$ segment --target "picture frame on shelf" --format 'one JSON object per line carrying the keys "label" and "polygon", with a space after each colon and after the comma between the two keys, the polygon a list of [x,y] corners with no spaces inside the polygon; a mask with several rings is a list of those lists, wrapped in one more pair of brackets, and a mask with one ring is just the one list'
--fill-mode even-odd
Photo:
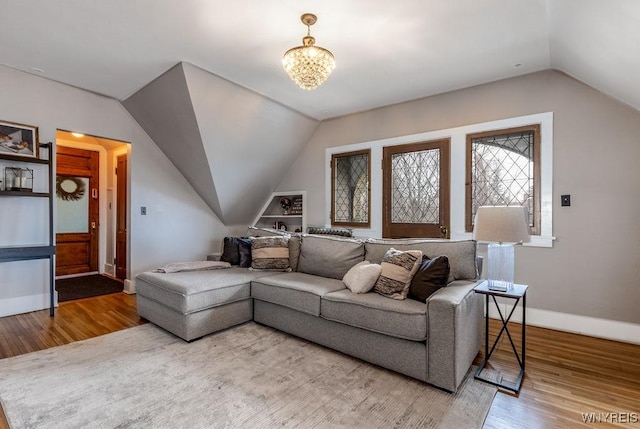
{"label": "picture frame on shelf", "polygon": [[6,154],[28,158],[38,158],[38,127],[29,125],[0,120],[0,154]]}

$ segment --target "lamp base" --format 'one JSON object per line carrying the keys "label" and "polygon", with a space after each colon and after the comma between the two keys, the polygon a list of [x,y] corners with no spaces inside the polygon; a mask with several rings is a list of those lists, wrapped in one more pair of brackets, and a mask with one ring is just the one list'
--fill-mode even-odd
{"label": "lamp base", "polygon": [[514,283],[514,248],[513,244],[491,243],[488,246],[487,276],[488,282],[488,288],[492,290],[506,291],[512,288]]}

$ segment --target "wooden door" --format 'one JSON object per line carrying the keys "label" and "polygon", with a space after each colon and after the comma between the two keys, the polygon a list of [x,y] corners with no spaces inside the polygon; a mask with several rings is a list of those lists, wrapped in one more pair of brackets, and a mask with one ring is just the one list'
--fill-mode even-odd
{"label": "wooden door", "polygon": [[99,219],[99,153],[94,151],[58,146],[56,156],[57,166],[56,170],[57,222],[56,247],[56,276],[93,272],[98,271]]}
{"label": "wooden door", "polygon": [[383,147],[383,237],[395,238],[418,237],[449,238],[450,196],[450,170],[449,139],[388,147]]}
{"label": "wooden door", "polygon": [[117,166],[116,173],[117,177],[116,186],[117,187],[116,202],[116,277],[120,279],[126,279],[127,273],[127,219],[126,215],[127,211],[127,155],[121,155],[117,157]]}

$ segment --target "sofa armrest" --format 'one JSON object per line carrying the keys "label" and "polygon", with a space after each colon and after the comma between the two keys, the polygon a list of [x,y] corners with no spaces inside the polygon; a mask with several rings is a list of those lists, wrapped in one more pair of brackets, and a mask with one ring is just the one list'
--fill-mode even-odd
{"label": "sofa armrest", "polygon": [[484,307],[481,296],[472,290],[480,282],[466,281],[454,281],[446,287],[441,289],[427,299],[428,313],[427,342],[428,364],[428,382],[432,384],[455,393],[480,349],[482,341],[482,335]]}

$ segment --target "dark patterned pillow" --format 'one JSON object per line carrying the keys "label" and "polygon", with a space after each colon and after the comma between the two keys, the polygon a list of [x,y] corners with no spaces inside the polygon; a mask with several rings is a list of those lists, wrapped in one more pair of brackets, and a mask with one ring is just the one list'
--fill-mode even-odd
{"label": "dark patterned pillow", "polygon": [[251,238],[251,269],[256,270],[264,270],[291,271],[289,259],[289,248],[288,246],[289,236],[272,236],[270,237],[255,237]]}
{"label": "dark patterned pillow", "polygon": [[245,268],[251,267],[252,261],[251,251],[252,251],[251,239],[247,238],[248,237],[244,237],[239,239],[238,245],[239,257],[239,266]]}
{"label": "dark patterned pillow", "polygon": [[[245,237],[225,237],[223,241],[223,251],[219,261],[229,262],[232,265],[238,265],[248,267],[251,263],[250,259],[251,243],[249,239]],[[243,252],[246,258],[247,252],[249,255],[249,261],[248,265],[242,265],[242,258]]]}
{"label": "dark patterned pillow", "polygon": [[422,252],[418,250],[401,251],[391,248],[386,253],[381,263],[382,271],[374,287],[374,291],[384,296],[399,300],[406,299],[412,278],[418,269],[422,260]]}
{"label": "dark patterned pillow", "polygon": [[449,277],[450,267],[449,261],[447,256],[440,256],[430,259],[425,256],[411,282],[409,290],[409,298],[425,302],[428,297],[442,288],[447,286]]}

